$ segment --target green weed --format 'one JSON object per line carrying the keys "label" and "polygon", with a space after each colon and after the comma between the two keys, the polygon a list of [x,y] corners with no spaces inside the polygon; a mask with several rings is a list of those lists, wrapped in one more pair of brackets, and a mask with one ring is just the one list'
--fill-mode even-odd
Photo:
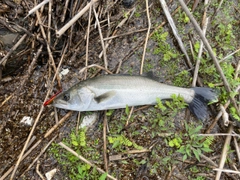
{"label": "green weed", "polygon": [[211,145],[213,140],[212,137],[207,138],[206,140],[202,142],[202,141],[204,137],[203,136],[199,136],[200,131],[202,128],[202,126],[199,126],[195,127],[191,126],[186,123],[185,124],[186,133],[180,136],[179,135],[169,141],[169,146],[173,147],[175,146],[178,150],[176,151],[182,154],[183,154],[183,161],[185,161],[188,157],[192,157],[193,154],[197,159],[199,162],[200,160],[200,154],[203,152],[212,152],[211,148],[210,150],[210,145]]}
{"label": "green weed", "polygon": [[[103,180],[106,179],[106,174],[101,174],[89,165],[81,161],[81,160],[71,153],[62,149],[62,147],[55,143],[53,143],[51,147],[49,152],[56,158],[59,164],[63,165],[62,167],[64,172],[70,179],[74,180],[85,179],[89,180],[94,179],[99,179]],[[71,131],[70,138],[63,139],[63,143],[70,147],[71,148],[79,154],[83,154],[87,159],[89,155],[90,156],[92,160],[98,160],[100,156],[98,153],[94,152],[94,149],[87,147],[86,133],[86,129],[80,129],[77,134],[73,130],[72,133]],[[97,140],[96,143],[98,143]]]}
{"label": "green weed", "polygon": [[134,148],[139,150],[143,149],[143,147],[138,145],[134,142],[133,142],[123,135],[118,135],[114,137],[112,136],[108,136],[108,140],[111,145],[112,143],[112,148],[114,149],[118,148],[117,149],[121,151],[123,148],[124,150],[123,146],[134,147]]}
{"label": "green weed", "polygon": [[158,43],[157,48],[155,48],[153,53],[156,54],[163,54],[163,61],[167,62],[168,61],[173,58],[174,59],[178,57],[178,53],[172,48],[171,47],[169,43],[167,42],[168,32],[163,32],[163,30],[161,29],[157,31],[156,31],[153,36],[152,38]]}

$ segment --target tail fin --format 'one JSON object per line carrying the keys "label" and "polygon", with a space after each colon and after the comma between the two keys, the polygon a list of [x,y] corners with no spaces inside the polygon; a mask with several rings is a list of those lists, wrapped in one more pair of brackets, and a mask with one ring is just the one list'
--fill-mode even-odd
{"label": "tail fin", "polygon": [[208,116],[207,108],[207,104],[212,101],[216,101],[217,99],[217,95],[215,91],[214,93],[214,90],[210,88],[198,87],[194,87],[196,88],[191,88],[194,90],[195,94],[193,99],[191,103],[189,103],[189,108],[192,113],[199,119],[201,120],[205,120]]}

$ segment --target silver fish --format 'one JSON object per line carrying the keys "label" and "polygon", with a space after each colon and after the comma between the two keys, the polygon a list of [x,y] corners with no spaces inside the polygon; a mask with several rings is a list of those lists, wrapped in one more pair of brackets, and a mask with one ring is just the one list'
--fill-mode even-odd
{"label": "silver fish", "polygon": [[52,104],[54,106],[60,108],[77,111],[97,111],[102,110],[124,108],[128,105],[129,106],[152,105],[156,104],[156,98],[165,99],[171,99],[171,95],[174,94],[179,95],[183,97],[185,102],[188,103],[190,111],[199,119],[203,120],[207,118],[208,115],[207,110],[207,104],[208,102],[217,100],[217,96],[213,89],[209,88],[200,87],[190,88],[185,88],[177,87],[159,83],[153,75],[149,74],[147,76],[143,76],[119,75],[106,75],[88,79],[77,84],[72,87],[66,91],[60,94],[51,100],[46,102],[44,105]]}

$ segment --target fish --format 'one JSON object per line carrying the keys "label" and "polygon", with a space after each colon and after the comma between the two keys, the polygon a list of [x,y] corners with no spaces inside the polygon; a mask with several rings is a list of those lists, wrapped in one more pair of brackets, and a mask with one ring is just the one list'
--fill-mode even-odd
{"label": "fish", "polygon": [[172,94],[180,95],[188,105],[191,112],[200,120],[205,120],[208,116],[207,106],[209,102],[216,101],[218,97],[214,89],[206,87],[183,88],[165,84],[159,82],[157,77],[155,77],[151,72],[146,75],[104,75],[92,78],[79,82],[67,90],[52,98],[44,103],[44,106],[51,104],[55,107],[75,111],[97,111],[113,109],[126,108],[126,106],[156,105],[158,98],[162,100],[167,99],[171,99]]}

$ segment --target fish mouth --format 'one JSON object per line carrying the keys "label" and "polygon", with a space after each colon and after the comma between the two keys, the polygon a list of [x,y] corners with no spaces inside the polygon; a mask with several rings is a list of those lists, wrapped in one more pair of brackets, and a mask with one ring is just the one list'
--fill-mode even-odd
{"label": "fish mouth", "polygon": [[63,91],[61,90],[56,93],[49,99],[45,102],[44,101],[44,105],[43,103],[44,107],[48,105],[53,103],[54,100],[54,98],[55,100],[58,95],[59,94]]}

